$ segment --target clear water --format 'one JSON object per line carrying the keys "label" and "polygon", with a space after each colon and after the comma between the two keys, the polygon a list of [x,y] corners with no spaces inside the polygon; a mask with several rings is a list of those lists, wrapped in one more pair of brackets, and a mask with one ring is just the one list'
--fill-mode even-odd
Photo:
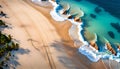
{"label": "clear water", "polygon": [[110,13],[110,14],[119,18],[120,18],[120,0],[86,0],[92,3],[96,4],[100,6]]}
{"label": "clear water", "polygon": [[[79,15],[81,10],[86,14],[82,17],[82,21],[83,20],[85,27],[84,25],[84,35],[83,35],[87,41],[89,41],[95,38],[91,38],[95,35],[93,34],[96,33],[98,38],[97,41],[98,39],[97,43],[101,51],[102,49],[103,51],[102,47],[103,49],[102,45],[103,47],[108,40],[112,45],[113,47],[117,52],[117,49],[116,49],[118,45],[116,44],[120,44],[120,33],[118,32],[117,31],[114,27],[111,26],[111,23],[119,23],[120,25],[120,19],[111,15],[111,14],[107,12],[101,7],[100,6],[101,12],[97,13],[95,12],[95,8],[99,6],[85,0],[78,1],[72,0],[60,0],[60,2],[59,3],[64,6],[66,5],[64,4],[69,4],[71,8],[70,7],[70,12],[68,13],[73,14],[78,14],[77,16]],[[107,33],[110,31],[112,31],[114,35],[114,38],[113,38]],[[97,17],[95,18],[91,17],[90,14],[93,14]],[[91,33],[94,35],[85,34],[86,33]]]}

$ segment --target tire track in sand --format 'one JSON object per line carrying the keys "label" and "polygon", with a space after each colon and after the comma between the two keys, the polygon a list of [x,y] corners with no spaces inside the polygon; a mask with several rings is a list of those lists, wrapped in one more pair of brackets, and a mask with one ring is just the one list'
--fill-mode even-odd
{"label": "tire track in sand", "polygon": [[[42,41],[44,47],[42,48],[44,49],[46,54],[43,55],[47,56],[47,58],[48,60],[46,61],[49,61],[50,68],[52,69],[56,69],[52,56],[48,53],[50,53],[49,47],[46,45],[45,44],[43,40]],[[32,40],[30,40],[31,45],[38,51],[40,52],[40,51],[34,44]],[[12,11],[8,4],[5,4],[7,3],[3,1],[5,5],[9,8],[10,12],[11,10],[13,15],[15,13],[17,12]],[[25,27],[23,27],[24,31],[26,32],[29,37],[30,39],[31,37],[31,36],[28,31]],[[18,16],[14,15],[17,19],[17,21],[18,19],[22,26],[23,24],[24,26],[23,22],[22,23]],[[24,14],[25,14],[25,13],[24,12]],[[33,21],[33,23],[34,23],[34,22]]]}

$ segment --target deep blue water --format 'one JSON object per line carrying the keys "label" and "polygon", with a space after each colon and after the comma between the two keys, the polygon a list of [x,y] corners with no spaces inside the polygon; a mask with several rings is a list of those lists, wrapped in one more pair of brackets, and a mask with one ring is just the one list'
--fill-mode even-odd
{"label": "deep blue water", "polygon": [[[120,19],[120,0],[86,0],[90,2],[96,4],[101,7],[104,8],[105,11],[109,12],[112,15],[119,18]],[[59,3],[60,1],[62,1],[62,0],[56,0],[57,3]],[[79,2],[83,0],[73,0]],[[70,0],[68,0],[69,2]],[[64,1],[64,0],[63,0]],[[66,0],[67,1],[67,0]]]}
{"label": "deep blue water", "polygon": [[[95,39],[95,33],[97,37],[97,42],[96,42],[98,46],[99,50],[99,52],[104,52],[106,55],[106,53],[110,55],[112,54],[105,49],[105,44],[109,42],[112,46],[112,47],[116,52],[117,53],[119,54],[120,51],[117,50],[117,48],[120,44],[120,3],[119,5],[120,1],[118,0],[114,0],[108,1],[110,0],[56,0],[56,1],[60,6],[55,10],[59,11],[61,8],[65,8],[68,4],[70,7],[70,9],[68,13],[71,15],[73,15],[77,14],[76,17],[79,17],[81,18],[84,24],[83,31],[83,37],[89,42]],[[84,16],[82,17],[79,16],[81,15],[81,9],[84,13]],[[120,55],[116,58],[119,58],[120,60]]]}
{"label": "deep blue water", "polygon": [[120,0],[86,0],[88,1],[98,5],[103,8],[104,8],[104,10],[110,13],[112,14],[110,15],[113,15],[119,18],[120,20]]}

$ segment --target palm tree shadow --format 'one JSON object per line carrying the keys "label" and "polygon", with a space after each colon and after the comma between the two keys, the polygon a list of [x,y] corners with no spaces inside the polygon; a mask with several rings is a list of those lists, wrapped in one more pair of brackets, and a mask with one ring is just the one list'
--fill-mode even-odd
{"label": "palm tree shadow", "polygon": [[78,50],[79,49],[75,47],[68,44],[68,43],[72,43],[71,42],[70,40],[63,40],[59,41],[55,41],[51,44],[51,48],[52,47],[58,51],[66,54],[64,55],[65,54],[57,56],[58,61],[62,63],[66,68],[71,69],[97,69],[97,66],[99,69],[100,65],[98,64],[102,64],[101,66],[103,67],[105,65],[101,63],[103,62],[100,60],[97,62],[93,62],[88,59],[85,55],[81,54]]}
{"label": "palm tree shadow", "polygon": [[25,54],[29,54],[30,50],[29,49],[25,49],[21,48],[19,50],[15,52],[15,56],[17,54],[21,54],[21,55]]}
{"label": "palm tree shadow", "polygon": [[51,47],[53,47],[57,50],[61,52],[63,52],[63,48],[61,46],[61,42],[55,41],[53,41],[55,42],[51,44]]}
{"label": "palm tree shadow", "polygon": [[[18,62],[19,56],[18,58],[19,53],[20,55],[29,54],[30,50],[28,49],[19,48],[16,52],[15,50],[11,52],[11,56],[9,60],[8,62],[7,60],[7,67],[5,64],[4,68],[7,69],[15,69],[16,67],[22,65]],[[22,57],[21,56],[21,58],[22,58]]]}
{"label": "palm tree shadow", "polygon": [[[68,56],[64,55],[61,55],[57,57],[58,59],[66,68],[71,69],[84,69],[84,67],[78,66],[82,64],[81,63],[82,61],[83,65],[87,66],[87,65],[91,64],[91,60],[90,62],[85,56],[78,52],[78,49],[74,47],[69,45],[69,44],[66,43],[70,42],[72,41],[67,40],[69,41],[63,40],[65,41],[61,40],[63,41],[53,41],[55,42],[51,44],[51,47],[55,47],[53,48],[60,52],[62,52],[66,54],[66,52]],[[83,58],[86,60],[81,59]],[[87,60],[87,64],[86,62]]]}
{"label": "palm tree shadow", "polygon": [[12,29],[12,26],[9,24],[10,25],[0,26],[0,31],[3,31],[5,29]]}

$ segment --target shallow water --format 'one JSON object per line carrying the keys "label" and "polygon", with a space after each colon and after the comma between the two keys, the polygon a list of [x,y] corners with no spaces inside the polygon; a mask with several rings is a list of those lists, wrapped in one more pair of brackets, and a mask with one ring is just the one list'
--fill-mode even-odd
{"label": "shallow water", "polygon": [[[111,26],[111,23],[120,23],[120,19],[117,18],[111,15],[108,12],[104,11],[104,9],[100,7],[101,11],[98,13],[95,12],[95,8],[98,7],[98,6],[89,2],[84,0],[85,1],[79,1],[79,2],[71,0],[70,1],[66,0],[68,1],[60,1],[60,3],[69,3],[70,7],[71,5],[70,14],[72,14],[79,13],[79,9],[82,9],[80,10],[84,11],[85,14],[84,17],[82,17],[83,20],[86,25],[85,25],[84,29],[85,31],[83,32],[96,33],[99,38],[98,40],[102,42],[103,44],[106,43],[105,39],[109,41],[109,42],[113,44],[118,43],[120,43],[120,33],[118,32],[117,31],[114,27]],[[110,31],[112,31],[114,35],[114,38],[110,38],[112,37],[107,33]],[[86,39],[89,41],[88,37],[89,38],[93,36],[86,35],[88,36],[85,36],[85,40]],[[95,16],[95,18],[89,15],[94,14]]]}
{"label": "shallow water", "polygon": [[[57,2],[63,6],[63,8],[68,4],[69,4],[71,8],[70,9],[68,13],[72,15],[76,15],[77,17],[81,17],[84,24],[84,25],[83,29],[84,28],[83,32],[84,36],[83,34],[84,39],[88,41],[88,42],[95,39],[95,33],[97,36],[97,42],[96,42],[98,46],[99,50],[99,52],[101,52],[105,54],[106,54],[106,53],[110,55],[106,57],[108,57],[108,58],[112,56],[110,52],[105,48],[105,43],[109,42],[112,46],[117,53],[118,51],[118,55],[119,53],[119,51],[117,49],[117,47],[120,43],[120,32],[117,32],[120,30],[120,26],[118,26],[120,23],[120,19],[114,16],[113,16],[108,12],[107,12],[101,7],[99,6],[98,8],[98,5],[92,3],[85,0],[60,0],[61,1]],[[82,18],[81,15],[81,9],[84,13],[84,15]],[[116,59],[120,58],[120,56],[119,55],[116,57],[114,56],[113,58],[118,58]],[[95,9],[97,6],[98,10],[96,12]],[[100,55],[100,53],[95,54],[98,55]],[[111,24],[112,22],[112,26]],[[113,25],[114,23],[114,27]]]}

